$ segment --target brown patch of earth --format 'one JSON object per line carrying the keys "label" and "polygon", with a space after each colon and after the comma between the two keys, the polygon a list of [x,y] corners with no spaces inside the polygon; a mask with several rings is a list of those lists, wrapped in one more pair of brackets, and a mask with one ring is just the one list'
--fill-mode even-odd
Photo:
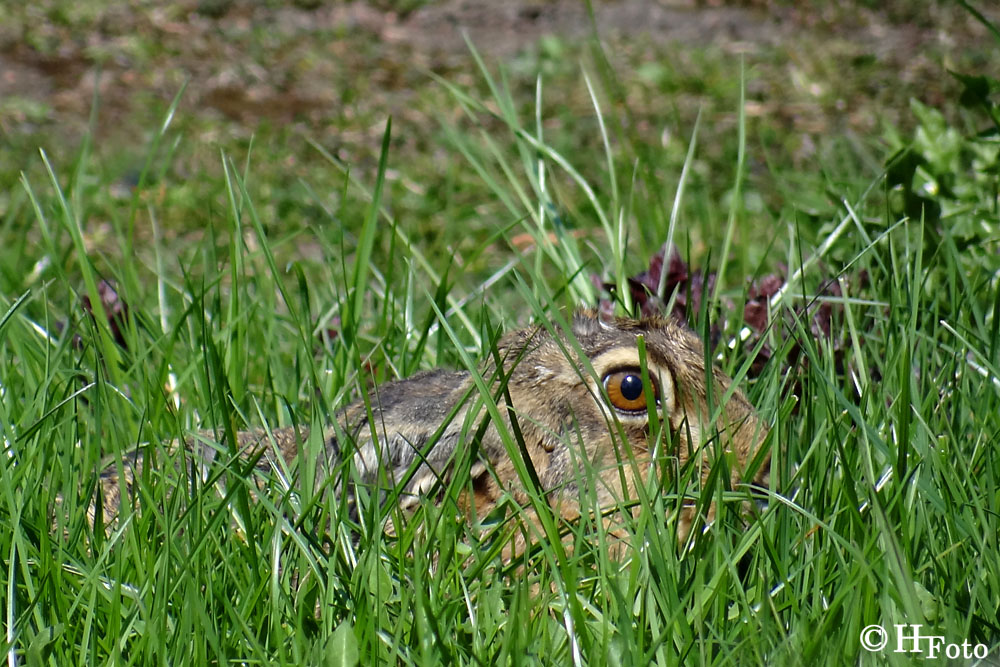
{"label": "brown patch of earth", "polygon": [[[984,28],[960,12],[943,27],[941,16],[912,22],[889,20],[875,12],[857,9],[825,18],[821,10],[778,6],[710,5],[679,1],[620,0],[594,3],[594,23],[579,0],[496,2],[492,0],[447,0],[402,14],[357,1],[313,10],[234,2],[220,18],[208,18],[191,2],[161,8],[109,9],[85,35],[54,26],[29,27],[48,47],[42,52],[9,35],[0,53],[0,100],[21,99],[42,106],[0,104],[0,128],[5,132],[33,129],[42,119],[63,128],[83,129],[96,93],[101,97],[102,128],[118,126],[136,91],[151,92],[167,101],[186,83],[185,106],[201,110],[212,109],[240,123],[251,124],[262,118],[284,123],[302,117],[318,122],[333,109],[346,109],[341,81],[365,79],[363,94],[388,95],[387,112],[406,103],[406,90],[422,70],[444,72],[468,65],[466,38],[481,52],[500,59],[511,56],[551,34],[570,41],[587,38],[594,24],[609,45],[645,38],[649,44],[710,45],[730,54],[753,54],[782,43],[805,49],[817,43],[837,54],[860,53],[898,71],[900,84],[918,86],[941,66],[927,61],[926,50],[932,45],[941,51],[986,48],[991,44]],[[302,45],[326,38],[320,52]],[[144,53],[143,40],[150,42],[161,55]],[[1000,9],[989,10],[1000,21]],[[780,107],[783,99],[767,102]]]}

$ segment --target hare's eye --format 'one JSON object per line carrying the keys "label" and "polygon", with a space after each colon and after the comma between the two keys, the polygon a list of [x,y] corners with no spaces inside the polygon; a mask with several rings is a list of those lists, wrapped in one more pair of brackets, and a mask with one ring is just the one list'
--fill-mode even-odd
{"label": "hare's eye", "polygon": [[[647,410],[647,401],[645,388],[642,381],[641,372],[637,369],[626,369],[611,372],[604,377],[604,385],[612,405],[618,410],[628,413],[636,413]],[[653,396],[654,401],[658,400],[658,394],[656,384],[651,380]]]}

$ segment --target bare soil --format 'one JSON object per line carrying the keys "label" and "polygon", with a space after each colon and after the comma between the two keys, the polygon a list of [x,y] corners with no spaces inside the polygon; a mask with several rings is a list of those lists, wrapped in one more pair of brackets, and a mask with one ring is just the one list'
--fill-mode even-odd
{"label": "bare soil", "polygon": [[[595,26],[608,45],[646,43],[655,59],[657,45],[708,47],[750,58],[783,45],[806,56],[827,53],[838,63],[857,58],[873,59],[895,74],[898,84],[933,99],[940,87],[941,59],[997,49],[984,28],[956,7],[931,13],[880,13],[864,9],[840,11],[761,2],[752,3],[633,0],[595,1],[593,21],[580,0],[452,0],[426,5],[404,14],[364,2],[338,3],[314,9],[242,1],[218,3],[213,13],[191,0],[166,6],[115,6],[86,21],[61,25],[27,21],[0,29],[0,133],[37,132],[39,123],[73,133],[84,129],[96,94],[102,101],[98,132],[119,127],[139,96],[153,94],[166,102],[185,84],[184,105],[200,111],[214,110],[239,123],[252,125],[264,118],[284,123],[297,118],[319,123],[331,110],[347,106],[344,88],[363,80],[363,96],[386,96],[387,110],[406,105],[407,91],[429,71],[447,73],[470,69],[468,41],[489,58],[510,58],[551,34],[570,41],[588,38]],[[1000,20],[1000,8],[984,9]],[[811,130],[822,132],[822,120]]]}

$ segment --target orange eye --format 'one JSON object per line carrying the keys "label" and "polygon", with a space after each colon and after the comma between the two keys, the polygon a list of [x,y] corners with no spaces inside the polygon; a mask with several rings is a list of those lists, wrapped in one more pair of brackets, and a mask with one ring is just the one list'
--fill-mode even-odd
{"label": "orange eye", "polygon": [[[604,377],[605,388],[612,405],[617,409],[623,412],[633,413],[647,410],[647,402],[645,390],[639,369],[625,369],[611,372]],[[654,401],[658,400],[658,392],[656,383],[651,380]]]}

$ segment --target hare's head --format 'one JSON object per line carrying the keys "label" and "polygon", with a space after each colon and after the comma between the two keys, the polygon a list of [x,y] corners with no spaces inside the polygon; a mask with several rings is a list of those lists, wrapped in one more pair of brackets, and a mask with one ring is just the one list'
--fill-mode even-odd
{"label": "hare's head", "polygon": [[577,488],[584,459],[597,470],[602,482],[597,499],[612,502],[623,491],[622,482],[630,486],[664,461],[676,461],[675,469],[682,469],[693,459],[700,470],[693,478],[705,481],[713,466],[724,457],[730,469],[731,484],[737,484],[752,465],[758,484],[767,481],[768,457],[756,455],[768,431],[740,390],[722,372],[708,365],[702,342],[690,329],[671,319],[617,320],[605,321],[587,312],[573,318],[571,335],[553,334],[540,327],[514,332],[501,341],[501,352],[505,355],[510,395],[529,452],[544,489]]}

